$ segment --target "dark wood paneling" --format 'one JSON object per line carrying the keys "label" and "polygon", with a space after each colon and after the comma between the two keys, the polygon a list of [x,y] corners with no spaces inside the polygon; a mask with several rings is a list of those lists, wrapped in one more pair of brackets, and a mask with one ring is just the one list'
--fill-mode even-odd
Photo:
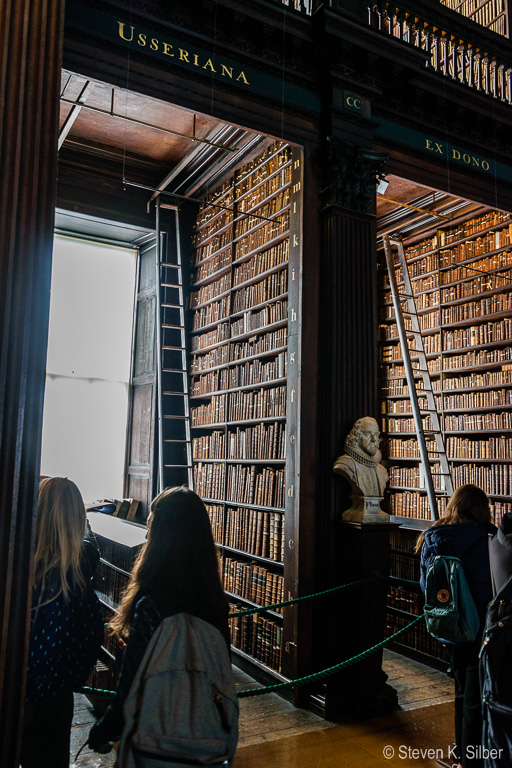
{"label": "dark wood paneling", "polygon": [[0,549],[0,614],[2,618],[0,665],[0,763],[3,768],[17,767],[27,648],[27,614],[30,591],[32,538],[39,462],[49,307],[53,224],[56,181],[56,166],[63,0],[12,0],[0,4],[0,102],[3,108],[0,123],[0,155],[2,159],[0,221]]}

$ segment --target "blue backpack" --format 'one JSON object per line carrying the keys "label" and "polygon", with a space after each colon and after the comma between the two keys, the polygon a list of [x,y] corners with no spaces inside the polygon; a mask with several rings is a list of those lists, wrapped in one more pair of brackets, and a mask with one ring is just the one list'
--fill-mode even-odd
{"label": "blue backpack", "polygon": [[457,557],[437,555],[427,569],[425,583],[425,602],[424,611],[427,630],[431,635],[442,642],[455,643],[471,642],[475,640],[480,627],[480,622],[476,606],[468,585],[461,560]]}

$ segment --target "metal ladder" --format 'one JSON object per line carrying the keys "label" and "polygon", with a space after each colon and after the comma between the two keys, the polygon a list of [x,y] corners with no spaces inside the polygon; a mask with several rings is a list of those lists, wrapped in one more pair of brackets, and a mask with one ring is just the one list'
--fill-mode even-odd
{"label": "metal ladder", "polygon": [[[439,514],[436,495],[449,495],[453,494],[453,484],[431,380],[406,258],[402,238],[383,236],[384,248],[395,314],[416,431],[426,491],[433,520],[439,519]],[[435,440],[440,469],[440,473],[432,473],[427,444],[427,436]],[[393,246],[395,246],[404,286],[404,292],[400,293],[397,282]],[[441,477],[441,491],[435,491],[433,479],[436,475]],[[423,416],[430,417],[430,428],[424,429]],[[419,395],[426,401],[426,407],[420,405]],[[409,347],[409,339],[413,339],[414,347]],[[409,320],[410,328],[406,328],[405,318]]]}
{"label": "metal ladder", "polygon": [[[160,491],[167,487],[184,485],[193,490],[194,484],[193,472],[185,325],[185,314],[178,206],[161,203],[157,197],[156,206],[156,227],[157,237],[156,260],[157,279],[156,304],[157,336],[157,386],[158,418],[157,425],[158,447],[158,487]],[[174,221],[164,231],[161,226],[161,209],[169,210]]]}

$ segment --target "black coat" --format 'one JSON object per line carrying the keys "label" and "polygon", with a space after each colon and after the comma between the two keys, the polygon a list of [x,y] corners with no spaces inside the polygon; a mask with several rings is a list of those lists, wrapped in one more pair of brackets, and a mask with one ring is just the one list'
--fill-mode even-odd
{"label": "black coat", "polygon": [[497,534],[491,543],[491,554],[492,568],[496,585],[496,591],[499,591],[512,575],[512,513],[506,513],[503,517],[498,530]]}

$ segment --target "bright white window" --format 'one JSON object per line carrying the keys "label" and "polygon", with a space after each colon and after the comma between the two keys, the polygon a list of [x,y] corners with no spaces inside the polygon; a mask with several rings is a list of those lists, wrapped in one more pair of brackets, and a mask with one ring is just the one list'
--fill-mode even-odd
{"label": "bright white window", "polygon": [[86,502],[98,499],[122,498],[129,382],[130,374],[136,253],[133,249],[115,247],[57,235],[54,241],[47,368],[43,426],[41,475],[69,477],[78,485]]}

